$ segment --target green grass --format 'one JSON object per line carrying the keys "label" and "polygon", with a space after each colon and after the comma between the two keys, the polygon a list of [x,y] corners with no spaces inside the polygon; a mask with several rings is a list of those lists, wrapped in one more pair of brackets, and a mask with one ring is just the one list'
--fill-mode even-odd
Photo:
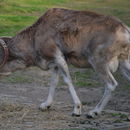
{"label": "green grass", "polygon": [[[97,78],[95,76],[95,72],[91,69],[82,69],[84,70],[77,68],[79,69],[77,69],[70,65],[69,67],[70,69],[72,80],[75,86],[78,87],[85,87],[89,88],[94,87],[99,87],[103,85],[97,80]],[[65,84],[62,78],[61,79],[59,83],[59,86],[65,85]]]}
{"label": "green grass", "polygon": [[111,113],[111,116],[114,117],[127,118],[128,116],[126,114],[120,113]]}
{"label": "green grass", "polygon": [[5,35],[13,35],[15,34],[20,30],[30,24],[30,20],[31,21],[33,22],[35,18],[34,16],[24,16],[10,15],[0,15],[0,24],[1,22],[0,27],[0,34]]}
{"label": "green grass", "polygon": [[0,0],[0,36],[11,35],[11,36],[14,35],[20,30],[30,25],[36,21],[36,19],[44,13],[47,9],[60,6],[61,3],[66,3],[68,0],[34,0]]}
{"label": "green grass", "polygon": [[91,10],[99,12],[106,14],[112,15],[116,16],[122,20],[129,26],[130,26],[130,0],[86,0],[70,0],[72,1],[66,0],[0,0],[0,36],[7,35],[14,35],[20,30],[30,25],[36,21],[36,19],[44,13],[47,9],[55,7],[59,7],[72,9],[85,10]]}
{"label": "green grass", "polygon": [[93,70],[89,69],[84,70],[86,71],[81,71],[77,70],[76,72],[72,72],[71,75],[72,78],[74,83],[77,87],[85,87],[83,86],[90,87],[94,87],[101,86],[101,85],[97,80],[93,78],[94,74]]}

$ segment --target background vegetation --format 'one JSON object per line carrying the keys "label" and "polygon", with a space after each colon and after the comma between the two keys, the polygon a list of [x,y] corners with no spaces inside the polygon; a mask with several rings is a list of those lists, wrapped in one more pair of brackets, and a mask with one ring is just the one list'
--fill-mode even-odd
{"label": "background vegetation", "polygon": [[128,25],[130,26],[130,0],[0,0],[0,36],[9,35],[14,35],[20,30],[31,24],[48,9],[50,8],[57,7],[67,8],[71,9],[86,10],[91,10],[106,14],[113,15],[119,18]]}

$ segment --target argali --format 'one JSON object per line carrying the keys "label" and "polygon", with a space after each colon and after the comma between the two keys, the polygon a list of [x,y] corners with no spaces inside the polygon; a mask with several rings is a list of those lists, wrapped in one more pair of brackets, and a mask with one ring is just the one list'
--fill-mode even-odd
{"label": "argali", "polygon": [[26,68],[30,66],[35,66],[39,67],[43,70],[52,69],[52,75],[49,92],[47,100],[40,105],[40,109],[43,110],[47,109],[52,105],[55,89],[59,80],[59,73],[63,76],[64,81],[67,85],[71,94],[74,104],[74,108],[73,115],[81,115],[81,102],[75,91],[70,74],[68,68],[68,64],[72,64],[77,67],[86,68],[90,67],[96,71],[99,76],[100,80],[104,83],[105,89],[104,95],[95,108],[87,113],[88,117],[93,117],[101,112],[107,104],[111,97],[112,93],[115,89],[118,84],[112,74],[119,68],[123,75],[130,81],[130,29],[123,23],[118,19],[114,17],[100,14],[94,12],[88,11],[80,11],[64,9],[57,8],[53,8],[48,10],[45,14],[38,19],[34,24],[23,30],[13,37],[0,37],[0,43],[3,48],[4,52],[8,51],[9,53],[3,53],[3,64],[0,70],[0,75],[8,75],[13,71],[22,69]]}

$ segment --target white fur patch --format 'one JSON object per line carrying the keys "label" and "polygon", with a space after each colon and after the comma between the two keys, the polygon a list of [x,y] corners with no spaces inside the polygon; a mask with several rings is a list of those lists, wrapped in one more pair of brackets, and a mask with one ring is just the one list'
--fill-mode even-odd
{"label": "white fur patch", "polygon": [[116,85],[114,85],[114,86],[108,83],[107,84],[108,88],[112,91],[114,91],[116,87]]}
{"label": "white fur patch", "polygon": [[109,67],[110,71],[114,73],[115,71],[116,73],[116,69],[117,70],[119,65],[119,61],[118,61],[117,57],[113,58],[109,63]]}
{"label": "white fur patch", "polygon": [[123,32],[122,33],[121,28],[116,32],[117,36],[117,41],[120,41],[124,43],[130,43],[130,32],[128,32],[130,29],[129,28],[125,29],[125,32]]}

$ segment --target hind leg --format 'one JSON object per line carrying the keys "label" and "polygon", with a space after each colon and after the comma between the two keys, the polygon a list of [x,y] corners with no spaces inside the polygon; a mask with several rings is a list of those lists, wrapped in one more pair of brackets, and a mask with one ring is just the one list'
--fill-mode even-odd
{"label": "hind leg", "polygon": [[130,61],[128,60],[123,61],[125,62],[121,62],[121,64],[120,69],[122,73],[124,76],[125,77],[126,77],[129,82],[130,80]]}
{"label": "hind leg", "polygon": [[63,77],[65,83],[68,85],[70,93],[72,97],[74,104],[74,110],[72,114],[76,116],[82,115],[81,114],[81,103],[79,98],[78,97],[73,85],[72,81],[68,68],[68,66],[65,60],[64,59],[64,58],[61,52],[59,51],[61,50],[57,50],[57,53],[55,57],[56,59],[56,63],[58,66]]}
{"label": "hind leg", "polygon": [[102,66],[102,64],[98,64],[100,65],[95,65],[95,68],[99,75],[101,80],[103,80],[103,81],[105,85],[105,91],[103,96],[99,102],[94,109],[89,112],[87,116],[88,118],[93,117],[98,114],[100,114],[107,104],[110,99],[112,95],[112,93],[115,89],[117,85],[117,83],[109,69],[110,68],[105,65]]}

